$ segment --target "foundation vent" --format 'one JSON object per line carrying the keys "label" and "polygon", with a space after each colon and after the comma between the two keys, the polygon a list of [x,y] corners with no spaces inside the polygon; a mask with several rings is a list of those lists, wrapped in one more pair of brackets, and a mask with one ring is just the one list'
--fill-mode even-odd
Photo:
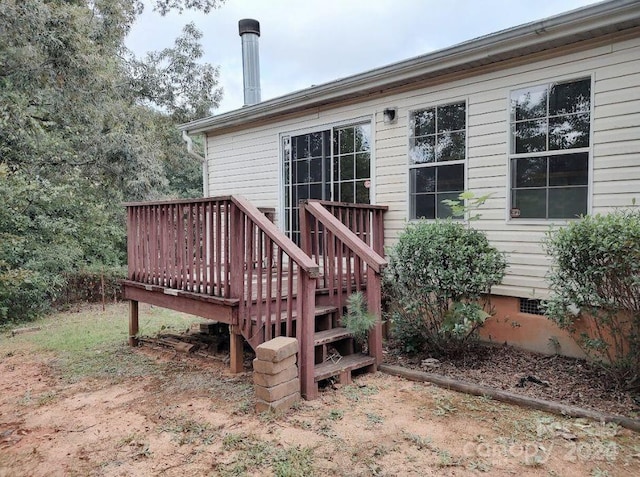
{"label": "foundation vent", "polygon": [[520,313],[523,313],[537,315],[544,315],[544,310],[541,305],[541,300],[537,299],[530,299],[520,298],[519,309]]}

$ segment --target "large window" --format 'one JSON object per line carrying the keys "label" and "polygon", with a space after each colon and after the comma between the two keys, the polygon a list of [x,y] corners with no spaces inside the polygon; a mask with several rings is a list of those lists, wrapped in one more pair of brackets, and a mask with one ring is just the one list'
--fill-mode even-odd
{"label": "large window", "polygon": [[511,183],[511,217],[536,219],[575,218],[587,212],[588,193],[591,110],[591,80],[587,78],[575,81],[547,84],[515,91],[511,95],[511,140],[510,161]]}
{"label": "large window", "polygon": [[307,199],[318,199],[354,203],[369,203],[371,180],[370,168],[371,156],[371,127],[369,123],[364,123],[333,128],[295,136],[283,136],[284,186],[284,227],[289,236],[297,243],[299,242],[299,201]]}
{"label": "large window", "polygon": [[409,156],[410,195],[410,219],[423,218],[429,219],[449,217],[452,210],[441,201],[448,199],[456,199],[465,188],[466,128],[466,102],[459,102],[411,112],[409,120],[410,133]]}

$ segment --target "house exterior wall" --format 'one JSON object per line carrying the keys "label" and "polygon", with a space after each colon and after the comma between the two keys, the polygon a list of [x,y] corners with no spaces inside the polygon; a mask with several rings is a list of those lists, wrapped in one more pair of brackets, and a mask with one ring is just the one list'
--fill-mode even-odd
{"label": "house exterior wall", "polygon": [[[640,199],[640,38],[627,38],[587,48],[550,52],[510,66],[436,84],[431,84],[324,109],[313,109],[304,114],[207,137],[210,195],[242,194],[260,207],[282,208],[281,162],[280,139],[282,134],[296,134],[370,118],[372,123],[372,202],[390,206],[385,218],[386,245],[392,245],[408,221],[408,161],[409,111],[464,100],[467,105],[467,146],[466,189],[480,195],[491,193],[491,197],[480,210],[481,218],[472,225],[484,231],[494,246],[506,253],[509,265],[504,282],[492,290],[494,294],[513,297],[544,298],[548,292],[545,277],[550,263],[540,244],[552,221],[508,219],[509,179],[509,95],[512,90],[543,83],[592,77],[592,107],[589,206],[590,213],[605,213],[616,207],[630,206],[634,198]],[[398,121],[385,126],[381,112],[388,107],[398,107]]]}

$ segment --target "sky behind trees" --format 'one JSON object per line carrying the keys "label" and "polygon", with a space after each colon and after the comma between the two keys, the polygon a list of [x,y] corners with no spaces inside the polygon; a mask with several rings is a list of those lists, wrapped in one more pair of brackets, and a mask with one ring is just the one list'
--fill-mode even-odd
{"label": "sky behind trees", "polygon": [[215,114],[240,108],[243,104],[241,47],[237,23],[241,18],[254,18],[261,22],[260,52],[262,96],[264,100],[406,59],[504,29],[544,18],[597,2],[589,0],[450,0],[445,2],[433,0],[227,0],[221,7],[208,13],[186,11],[182,14],[173,11],[163,18],[149,6],[135,24],[127,40],[127,45],[139,56],[149,51],[165,48],[179,35],[184,23],[193,22],[203,33],[204,61],[220,66],[220,83],[224,90],[224,98]]}

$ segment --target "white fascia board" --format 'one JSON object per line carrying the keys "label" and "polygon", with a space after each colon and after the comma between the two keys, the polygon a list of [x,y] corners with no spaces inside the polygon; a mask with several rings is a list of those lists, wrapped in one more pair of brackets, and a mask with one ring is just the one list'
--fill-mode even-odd
{"label": "white fascia board", "polygon": [[299,91],[236,110],[182,124],[178,128],[191,134],[214,131],[218,129],[238,126],[250,121],[256,121],[327,104],[366,95],[374,91],[378,92],[425,78],[467,69],[471,67],[503,60],[507,57],[516,57],[522,52],[540,51],[627,28],[640,25],[640,0],[613,0],[589,6],[542,20],[512,28],[464,42],[455,46]]}

